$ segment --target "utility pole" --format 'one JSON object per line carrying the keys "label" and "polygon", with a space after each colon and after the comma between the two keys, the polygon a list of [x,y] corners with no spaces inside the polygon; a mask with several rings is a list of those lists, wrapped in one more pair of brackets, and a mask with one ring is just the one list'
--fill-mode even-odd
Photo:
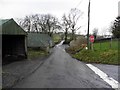
{"label": "utility pole", "polygon": [[89,33],[90,21],[90,0],[89,0],[88,9],[88,26],[87,39],[87,43],[88,51],[90,48],[90,44],[89,37]]}

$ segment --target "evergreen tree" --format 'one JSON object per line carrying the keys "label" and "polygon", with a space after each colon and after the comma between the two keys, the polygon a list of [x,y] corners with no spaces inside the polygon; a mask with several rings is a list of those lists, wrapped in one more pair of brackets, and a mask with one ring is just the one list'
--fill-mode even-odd
{"label": "evergreen tree", "polygon": [[118,16],[115,20],[112,27],[112,32],[115,38],[120,38],[120,16]]}

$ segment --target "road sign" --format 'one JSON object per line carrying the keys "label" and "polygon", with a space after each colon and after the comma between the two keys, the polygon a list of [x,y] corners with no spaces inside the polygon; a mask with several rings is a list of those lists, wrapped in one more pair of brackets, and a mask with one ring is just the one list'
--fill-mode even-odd
{"label": "road sign", "polygon": [[94,36],[92,34],[89,38],[90,42],[92,42],[93,44],[94,40]]}

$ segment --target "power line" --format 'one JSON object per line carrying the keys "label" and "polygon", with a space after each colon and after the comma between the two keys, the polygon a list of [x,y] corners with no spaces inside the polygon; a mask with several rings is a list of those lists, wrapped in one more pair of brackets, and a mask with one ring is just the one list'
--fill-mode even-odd
{"label": "power line", "polygon": [[77,6],[74,8],[76,8],[81,4],[83,0],[82,0],[77,4],[79,5],[75,5]]}

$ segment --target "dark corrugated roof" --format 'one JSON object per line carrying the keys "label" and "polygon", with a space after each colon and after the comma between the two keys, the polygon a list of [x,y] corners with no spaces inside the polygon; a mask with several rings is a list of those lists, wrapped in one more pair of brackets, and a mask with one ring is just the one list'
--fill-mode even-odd
{"label": "dark corrugated roof", "polygon": [[28,47],[46,47],[51,46],[49,47],[53,46],[53,42],[50,36],[46,34],[34,33],[28,33]]}
{"label": "dark corrugated roof", "polygon": [[2,25],[11,19],[0,19],[0,25]]}
{"label": "dark corrugated roof", "polygon": [[0,21],[0,25],[2,28],[2,32],[0,34],[7,35],[27,35],[27,34],[16,22],[12,19],[3,19],[1,20]]}

